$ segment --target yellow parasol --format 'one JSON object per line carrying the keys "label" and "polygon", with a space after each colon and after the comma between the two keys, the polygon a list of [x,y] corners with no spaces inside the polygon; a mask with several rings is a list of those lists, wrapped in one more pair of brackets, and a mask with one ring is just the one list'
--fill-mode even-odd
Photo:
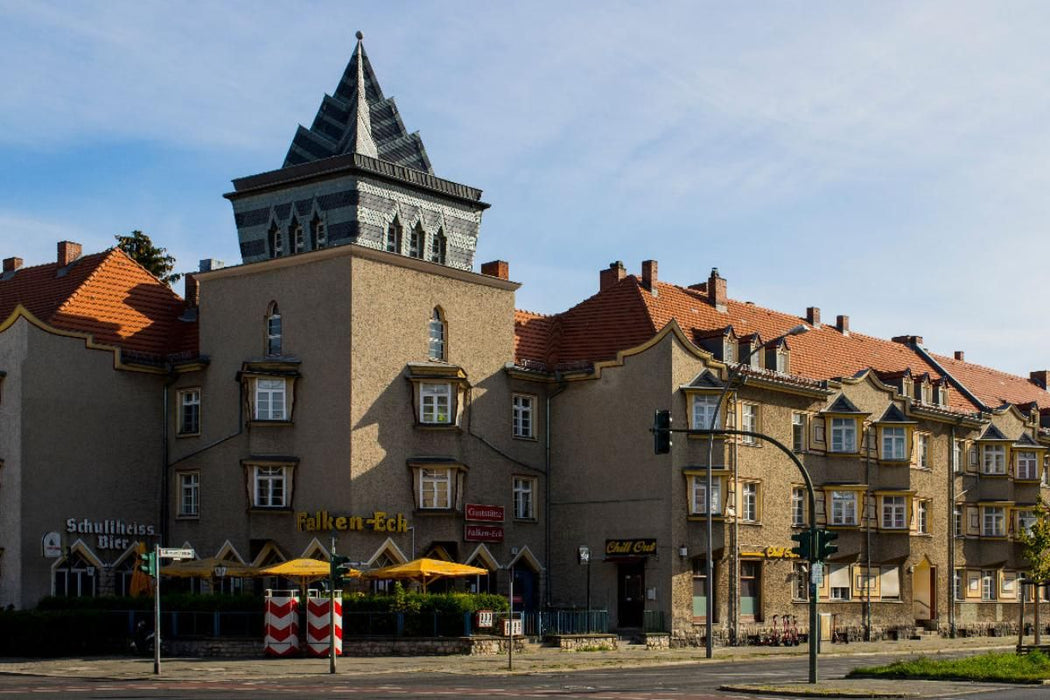
{"label": "yellow parasol", "polygon": [[407,579],[421,582],[425,592],[428,583],[441,578],[462,577],[490,574],[489,570],[483,568],[436,559],[426,558],[419,558],[403,564],[393,565],[370,571],[365,574],[368,578],[377,579]]}
{"label": "yellow parasol", "polygon": [[[308,582],[329,577],[331,565],[329,561],[307,558],[298,558],[258,570],[257,575],[274,575],[289,578],[299,579],[300,584],[303,588]],[[356,577],[361,575],[360,571],[353,569],[344,569],[343,577]]]}
{"label": "yellow parasol", "polygon": [[161,575],[183,578],[209,578],[217,577],[216,567],[224,567],[224,576],[235,577],[243,577],[255,575],[256,569],[246,564],[233,560],[222,559],[214,557],[177,561],[161,568]]}

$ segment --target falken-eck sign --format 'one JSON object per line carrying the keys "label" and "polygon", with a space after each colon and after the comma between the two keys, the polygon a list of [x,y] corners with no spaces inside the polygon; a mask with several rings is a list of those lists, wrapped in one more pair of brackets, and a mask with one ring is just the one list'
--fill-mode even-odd
{"label": "falken-eck sign", "polygon": [[504,522],[504,506],[500,505],[495,505],[473,504],[468,503],[465,507],[465,519],[471,521],[494,522]]}
{"label": "falken-eck sign", "polygon": [[657,540],[654,538],[646,538],[644,539],[624,539],[606,540],[606,544],[605,553],[607,557],[648,556],[657,554]]}
{"label": "falken-eck sign", "polygon": [[481,542],[502,542],[504,539],[504,528],[500,525],[494,525],[472,524],[467,523],[464,527],[464,538],[466,541]]}

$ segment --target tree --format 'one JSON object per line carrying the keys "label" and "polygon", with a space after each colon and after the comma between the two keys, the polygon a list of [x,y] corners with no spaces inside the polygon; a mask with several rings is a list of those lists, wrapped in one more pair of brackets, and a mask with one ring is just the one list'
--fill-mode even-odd
{"label": "tree", "polygon": [[148,235],[139,230],[133,230],[129,236],[116,235],[117,247],[163,282],[170,286],[182,277],[181,273],[172,273],[176,259],[167,253],[166,248],[155,246]]}
{"label": "tree", "polygon": [[1020,530],[1020,538],[1024,558],[1028,561],[1030,569],[1029,578],[1036,581],[1046,582],[1050,581],[1050,504],[1041,499],[1035,510],[1035,519],[1029,528]]}

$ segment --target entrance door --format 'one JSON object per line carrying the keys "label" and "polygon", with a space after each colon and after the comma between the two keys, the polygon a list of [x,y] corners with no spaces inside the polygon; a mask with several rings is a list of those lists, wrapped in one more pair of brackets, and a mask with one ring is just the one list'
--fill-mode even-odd
{"label": "entrance door", "polygon": [[740,562],[740,614],[742,619],[751,620],[758,619],[760,607],[760,590],[761,562],[744,560]]}
{"label": "entrance door", "polygon": [[935,619],[934,599],[935,585],[935,568],[924,558],[919,564],[915,565],[912,575],[914,616],[917,621],[930,620]]}
{"label": "entrance door", "polygon": [[629,627],[642,627],[644,615],[644,562],[618,564],[618,626],[622,628]]}
{"label": "entrance door", "polygon": [[515,611],[534,612],[537,608],[537,599],[536,573],[530,569],[523,567],[516,567],[514,570],[514,601]]}

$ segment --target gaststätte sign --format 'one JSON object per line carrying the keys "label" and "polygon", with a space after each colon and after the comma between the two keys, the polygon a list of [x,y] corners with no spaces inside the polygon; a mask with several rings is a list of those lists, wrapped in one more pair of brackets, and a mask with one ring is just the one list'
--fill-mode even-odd
{"label": "gastst\u00e4tte sign", "polygon": [[606,544],[605,553],[607,557],[648,556],[657,554],[657,540],[654,538],[645,538],[643,539],[626,539],[606,540]]}
{"label": "gastst\u00e4tte sign", "polygon": [[494,522],[504,522],[504,506],[496,505],[472,504],[468,503],[465,507],[465,519],[471,521]]}
{"label": "gastst\u00e4tte sign", "polygon": [[464,538],[467,541],[484,542],[502,542],[504,538],[504,528],[498,525],[465,524],[464,529]]}

